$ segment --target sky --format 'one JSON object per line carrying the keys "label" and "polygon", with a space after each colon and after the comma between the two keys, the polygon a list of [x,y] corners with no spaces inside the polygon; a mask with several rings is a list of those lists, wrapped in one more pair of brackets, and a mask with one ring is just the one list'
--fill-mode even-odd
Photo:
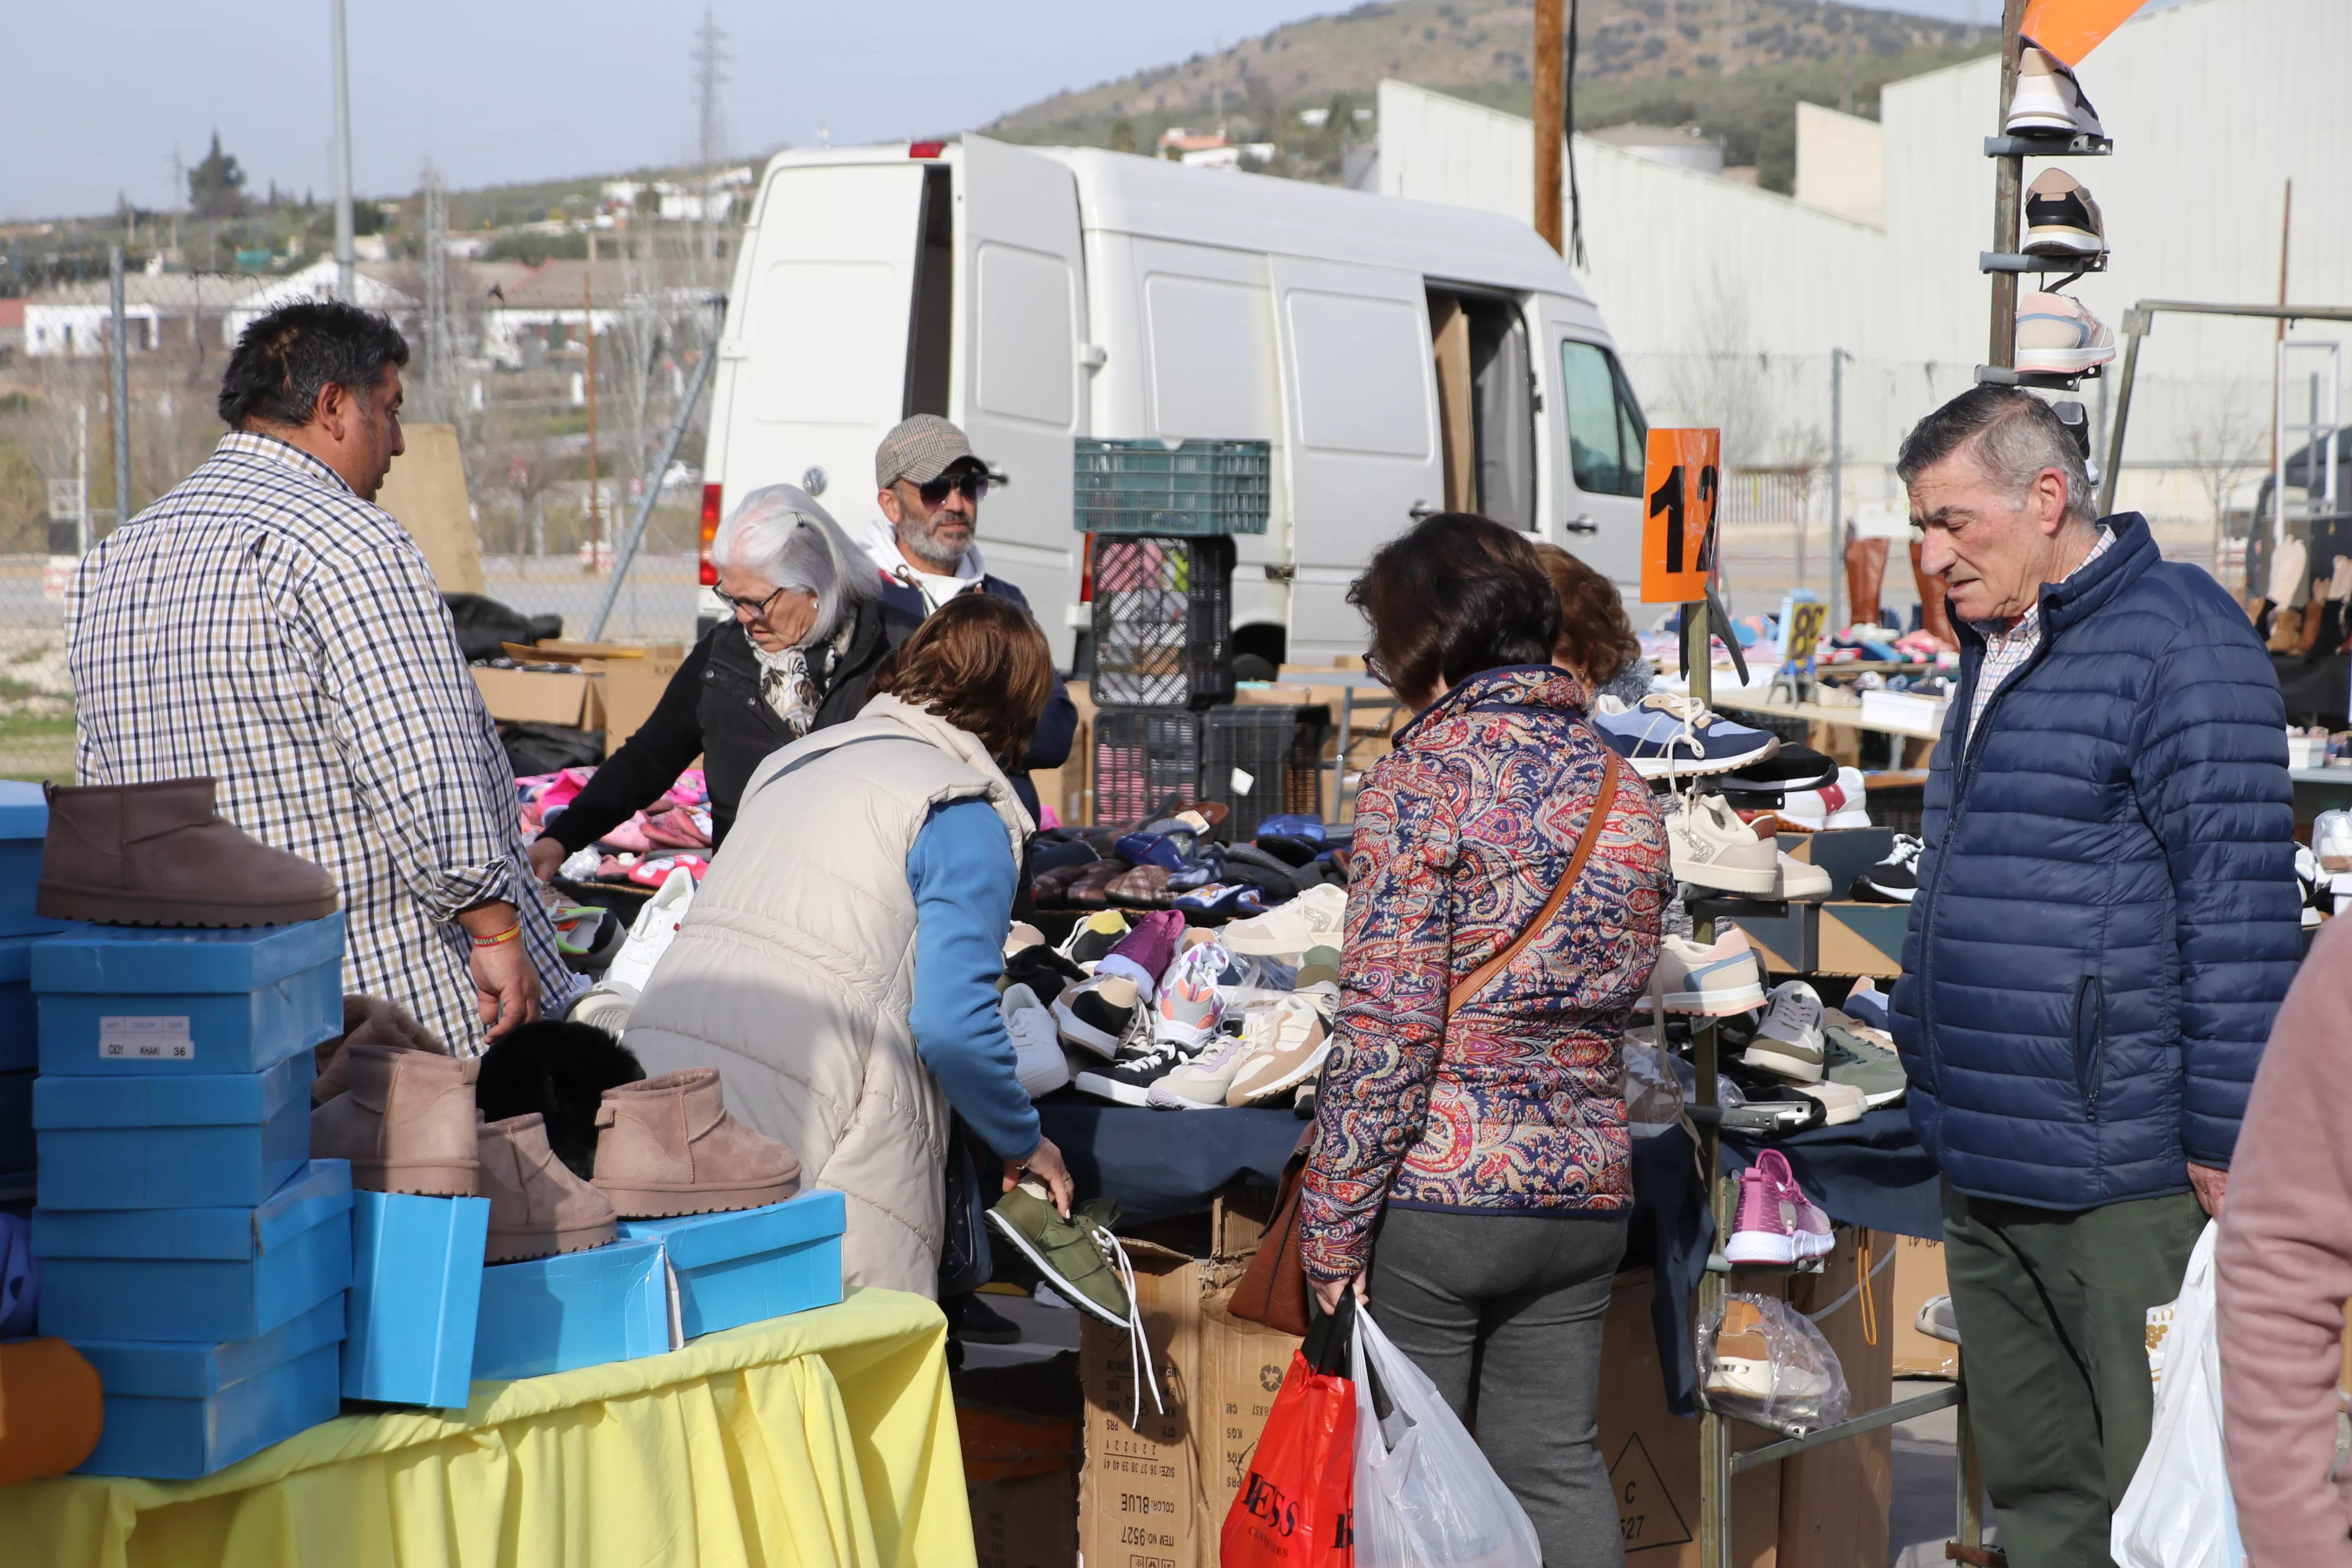
{"label": "sky", "polygon": [[[0,102],[0,220],[106,212],[121,195],[143,208],[171,205],[173,144],[191,166],[204,155],[215,127],[248,174],[248,188],[332,193],[329,0],[247,0],[238,7],[190,6],[182,0],[25,0],[9,9],[9,86]],[[691,160],[698,142],[691,54],[701,10],[688,0],[652,5],[609,0],[404,0],[398,5],[352,0],[349,23],[355,187],[362,196],[412,192],[428,157],[454,187],[612,172]],[[898,0],[782,5],[753,0],[715,0],[730,59],[721,97],[727,144],[737,154],[829,139],[842,144],[957,132],[1064,89],[1086,87],[1346,6],[1345,0]],[[1994,0],[1910,0],[1891,9],[1990,22]]]}

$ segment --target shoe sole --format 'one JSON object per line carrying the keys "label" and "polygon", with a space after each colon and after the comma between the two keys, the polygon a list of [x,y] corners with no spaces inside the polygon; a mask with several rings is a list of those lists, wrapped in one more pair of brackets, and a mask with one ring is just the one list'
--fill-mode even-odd
{"label": "shoe sole", "polygon": [[1892,903],[1909,904],[1915,900],[1916,889],[1890,889],[1870,881],[1865,878],[1862,886],[1872,897]]}
{"label": "shoe sole", "polygon": [[1766,994],[1759,983],[1740,987],[1702,992],[1670,992],[1664,994],[1664,1005],[1667,1011],[1714,1016],[1729,1016],[1760,1007],[1766,1000]]}
{"label": "shoe sole", "polygon": [[1706,758],[1655,756],[1625,758],[1643,780],[1654,782],[1673,777],[1709,775],[1734,772],[1776,755],[1779,744],[1777,737],[1768,737],[1768,742],[1734,756]]}
{"label": "shoe sole", "polygon": [[1736,1264],[1794,1266],[1798,1262],[1829,1255],[1835,1247],[1834,1237],[1815,1237],[1810,1232],[1793,1231],[1785,1237],[1768,1232],[1735,1231],[1726,1249],[1727,1259]]}
{"label": "shoe sole", "polygon": [[1745,1049],[1741,1058],[1744,1064],[1768,1071],[1794,1082],[1814,1084],[1823,1081],[1824,1063],[1818,1053],[1811,1058],[1772,1048],[1774,1042],[1759,1037]]}
{"label": "shoe sole", "polygon": [[2028,255],[2090,258],[2105,253],[2107,247],[2102,237],[2088,231],[2070,226],[2049,226],[2030,230],[2021,253]]}
{"label": "shoe sole", "polygon": [[336,910],[338,900],[331,898],[298,902],[248,902],[142,897],[119,890],[79,888],[43,880],[37,887],[37,914],[41,918],[122,926],[235,929],[294,923],[326,918]]}
{"label": "shoe sole", "polygon": [[[1205,1110],[1227,1109],[1223,1096],[1213,1101],[1198,1101],[1188,1099],[1172,1091],[1167,1091],[1155,1098],[1148,1093],[1145,1103],[1149,1109],[1167,1110]],[[1153,1085],[1155,1092],[1159,1086]]]}
{"label": "shoe sole", "polygon": [[435,1196],[477,1196],[478,1163],[420,1163],[354,1160],[349,1161],[352,1188],[391,1194]]}
{"label": "shoe sole", "polygon": [[1791,889],[1784,886],[1778,890],[1781,901],[1808,903],[1824,901],[1834,896],[1834,883],[1831,882],[1824,885],[1819,885],[1801,891]]}
{"label": "shoe sole", "polygon": [[654,1219],[744,1210],[779,1204],[794,1195],[798,1184],[786,1181],[713,1186],[632,1188],[593,1184],[622,1219]]}
{"label": "shoe sole", "polygon": [[1676,879],[1694,886],[1769,897],[1778,889],[1780,882],[1778,865],[1769,869],[1739,869],[1708,863],[1690,862],[1675,858],[1672,864],[1672,871]]}
{"label": "shoe sole", "polygon": [[1140,1107],[1149,1104],[1149,1084],[1139,1089],[1106,1076],[1090,1072],[1079,1072],[1071,1079],[1072,1087],[1081,1091],[1122,1104]]}
{"label": "shoe sole", "polygon": [[2077,374],[2114,360],[2116,352],[2113,343],[2073,350],[2018,349],[2016,369],[2029,374]]}
{"label": "shoe sole", "polygon": [[1019,1250],[1062,1300],[1071,1306],[1118,1329],[1127,1330],[1129,1326],[1129,1321],[1112,1314],[1069,1282],[1017,1230],[992,1209],[986,1215],[992,1228]]}
{"label": "shoe sole", "polygon": [[617,1241],[617,1223],[606,1222],[559,1231],[541,1230],[488,1234],[485,1264],[515,1262],[592,1249]]}

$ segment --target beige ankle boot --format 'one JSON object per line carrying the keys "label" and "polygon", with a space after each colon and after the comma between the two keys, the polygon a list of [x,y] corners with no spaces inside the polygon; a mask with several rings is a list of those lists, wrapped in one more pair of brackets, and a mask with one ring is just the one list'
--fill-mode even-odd
{"label": "beige ankle boot", "polygon": [[128,785],[47,787],[49,818],[36,910],[43,918],[139,926],[240,928],[322,919],[337,908],[337,889],[331,875],[313,863],[256,840],[215,812],[214,779],[200,777]]}
{"label": "beige ankle boot", "polygon": [[498,1263],[589,1249],[614,1242],[617,1234],[614,1206],[593,1186],[573,1174],[554,1154],[547,1141],[542,1116],[532,1112],[477,1127],[480,1194],[491,1200],[485,1261]]}
{"label": "beige ankle boot", "polygon": [[598,1114],[595,1183],[624,1217],[650,1218],[745,1209],[784,1201],[799,1190],[800,1164],[791,1149],[755,1131],[727,1112],[717,1069],[698,1067],[606,1089]]}
{"label": "beige ankle boot", "polygon": [[474,1084],[478,1062],[383,1043],[364,1041],[348,1045],[339,1056],[350,1087],[311,1112],[311,1151],[314,1157],[349,1160],[353,1187],[371,1191],[436,1195],[472,1195],[477,1191]]}

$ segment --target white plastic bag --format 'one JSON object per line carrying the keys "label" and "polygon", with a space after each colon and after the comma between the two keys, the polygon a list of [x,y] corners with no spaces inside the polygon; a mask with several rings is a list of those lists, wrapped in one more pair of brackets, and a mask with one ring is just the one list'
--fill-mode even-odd
{"label": "white plastic bag", "polygon": [[[1351,1361],[1358,1406],[1354,1492],[1354,1563],[1363,1568],[1542,1568],[1542,1551],[1532,1522],[1430,1380],[1383,1335],[1369,1312],[1358,1311]],[[1385,1423],[1377,1415],[1374,1379],[1391,1405]]]}
{"label": "white plastic bag", "polygon": [[2224,1456],[2215,1298],[2217,1222],[2209,1222],[2191,1254],[2178,1300],[2149,1311],[2151,1366],[2157,1387],[2150,1442],[2112,1522],[2110,1550],[2117,1568],[2239,1568],[2230,1546],[2231,1508]]}

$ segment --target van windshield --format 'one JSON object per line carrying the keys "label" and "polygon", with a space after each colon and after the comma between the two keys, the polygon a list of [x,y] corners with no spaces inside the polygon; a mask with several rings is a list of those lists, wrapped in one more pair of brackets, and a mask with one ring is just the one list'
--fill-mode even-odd
{"label": "van windshield", "polygon": [[1572,472],[1578,488],[1588,493],[1638,497],[1643,478],[1646,422],[1613,354],[1600,345],[1568,339],[1561,343],[1563,379],[1566,393]]}

